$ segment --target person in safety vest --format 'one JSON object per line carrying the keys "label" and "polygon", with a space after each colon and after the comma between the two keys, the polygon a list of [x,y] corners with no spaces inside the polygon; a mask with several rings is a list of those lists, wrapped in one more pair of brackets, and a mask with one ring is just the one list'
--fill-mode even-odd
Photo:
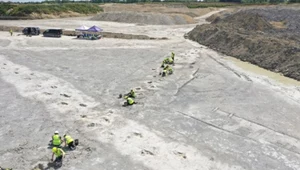
{"label": "person in safety vest", "polygon": [[171,52],[171,57],[174,62],[175,54],[174,52],[173,52]]}
{"label": "person in safety vest", "polygon": [[65,157],[65,153],[61,148],[53,147],[52,150],[52,157],[51,161],[53,161],[54,159],[54,154],[56,157],[55,161],[53,162],[62,162],[63,157]]}
{"label": "person in safety vest", "polygon": [[173,73],[173,71],[172,67],[168,66],[167,67],[166,69],[169,75]]}
{"label": "person in safety vest", "polygon": [[73,138],[69,135],[66,135],[65,133],[64,138],[65,146],[67,146],[68,144],[69,149],[74,150],[76,148],[74,142]]}
{"label": "person in safety vest", "polygon": [[165,67],[164,68],[162,74],[163,77],[167,75],[169,75],[173,73],[173,69],[168,65]]}
{"label": "person in safety vest", "polygon": [[161,67],[163,67],[161,68],[165,67],[165,64],[174,64],[174,62],[172,58],[171,57],[169,58],[170,57],[166,58],[163,60]]}
{"label": "person in safety vest", "polygon": [[127,101],[126,100],[125,105],[133,105],[135,102],[131,97],[125,96],[125,98]]}
{"label": "person in safety vest", "polygon": [[12,37],[13,35],[13,30],[11,28],[9,32]]}
{"label": "person in safety vest", "polygon": [[164,69],[162,73],[162,77],[166,76],[167,74],[167,70]]}
{"label": "person in safety vest", "polygon": [[52,137],[52,145],[56,147],[60,147],[61,143],[61,137],[59,136],[59,132],[57,131],[55,131],[54,135]]}
{"label": "person in safety vest", "polygon": [[0,167],[0,170],[12,170],[12,168],[4,168]]}
{"label": "person in safety vest", "polygon": [[136,95],[133,89],[131,89],[131,91],[125,96],[127,96],[131,98],[135,98],[136,96]]}

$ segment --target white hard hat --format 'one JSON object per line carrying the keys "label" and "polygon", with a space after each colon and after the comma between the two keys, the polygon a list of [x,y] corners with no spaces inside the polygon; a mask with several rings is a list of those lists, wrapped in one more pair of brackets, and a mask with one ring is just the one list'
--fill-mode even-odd
{"label": "white hard hat", "polygon": [[59,134],[59,132],[57,131],[55,131],[55,134]]}

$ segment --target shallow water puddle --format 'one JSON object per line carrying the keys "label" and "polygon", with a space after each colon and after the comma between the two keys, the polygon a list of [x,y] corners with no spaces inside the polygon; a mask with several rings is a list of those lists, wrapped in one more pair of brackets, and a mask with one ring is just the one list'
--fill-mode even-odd
{"label": "shallow water puddle", "polygon": [[253,73],[261,75],[266,76],[271,79],[281,83],[285,85],[294,86],[300,86],[300,82],[296,80],[283,76],[282,74],[273,72],[259,67],[250,63],[242,61],[238,59],[231,57],[225,57],[225,59],[231,61],[237,66],[247,71],[249,71]]}

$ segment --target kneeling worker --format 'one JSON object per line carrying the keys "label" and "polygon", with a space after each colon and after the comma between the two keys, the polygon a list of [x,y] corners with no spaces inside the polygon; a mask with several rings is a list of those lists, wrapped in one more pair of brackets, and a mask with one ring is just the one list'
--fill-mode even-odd
{"label": "kneeling worker", "polygon": [[173,73],[173,71],[172,67],[168,66],[167,69],[169,75]]}
{"label": "kneeling worker", "polygon": [[136,96],[136,95],[133,89],[131,89],[131,90],[127,95],[128,97],[135,98]]}
{"label": "kneeling worker", "polygon": [[168,65],[165,67],[164,68],[162,74],[163,77],[167,75],[168,74],[169,75],[173,73],[173,69]]}
{"label": "kneeling worker", "polygon": [[161,66],[162,68],[165,67],[165,64],[174,64],[174,60],[171,58],[165,58],[163,61]]}
{"label": "kneeling worker", "polygon": [[70,136],[65,134],[64,136],[64,140],[65,146],[69,145],[68,146],[70,150],[74,150],[76,148],[74,142],[73,138]]}
{"label": "kneeling worker", "polygon": [[55,131],[54,135],[52,137],[52,145],[56,147],[60,147],[61,143],[61,137],[59,136],[59,132],[57,131]]}
{"label": "kneeling worker", "polygon": [[63,157],[65,157],[65,153],[61,148],[54,147],[52,148],[52,152],[53,152],[51,161],[53,161],[54,156],[55,154],[56,158],[54,162],[62,162]]}
{"label": "kneeling worker", "polygon": [[133,99],[127,96],[125,96],[126,101],[127,100],[124,104],[124,106],[132,105],[136,103]]}
{"label": "kneeling worker", "polygon": [[173,52],[171,52],[171,57],[174,62],[175,54],[174,52]]}

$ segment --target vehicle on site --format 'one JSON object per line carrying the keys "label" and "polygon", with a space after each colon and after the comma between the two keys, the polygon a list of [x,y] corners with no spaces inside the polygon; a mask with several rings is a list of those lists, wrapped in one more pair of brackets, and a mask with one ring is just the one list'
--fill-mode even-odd
{"label": "vehicle on site", "polygon": [[25,27],[22,31],[23,34],[26,35],[39,35],[40,33],[40,28],[38,27]]}
{"label": "vehicle on site", "polygon": [[44,31],[43,34],[44,37],[61,37],[61,36],[63,33],[62,29],[48,29]]}

